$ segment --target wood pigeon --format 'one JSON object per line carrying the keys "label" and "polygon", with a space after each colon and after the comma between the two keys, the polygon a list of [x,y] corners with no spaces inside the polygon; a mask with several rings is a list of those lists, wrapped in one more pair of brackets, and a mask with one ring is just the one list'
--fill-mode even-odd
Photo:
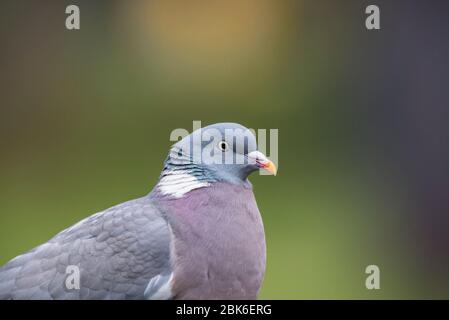
{"label": "wood pigeon", "polygon": [[158,182],[148,195],[115,206],[91,216],[61,232],[45,243],[13,259],[0,269],[0,299],[256,299],[264,276],[266,261],[266,248],[263,224],[248,175],[261,167],[276,175],[276,167],[266,156],[257,150],[256,139],[249,129],[234,123],[219,123],[196,130],[173,145],[166,160]]}

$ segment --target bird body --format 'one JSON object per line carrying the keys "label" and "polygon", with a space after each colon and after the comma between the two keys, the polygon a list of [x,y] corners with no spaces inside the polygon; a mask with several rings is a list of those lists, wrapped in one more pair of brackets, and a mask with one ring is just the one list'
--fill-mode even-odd
{"label": "bird body", "polygon": [[[200,188],[191,192],[188,196],[176,201],[162,199],[158,203],[161,207],[170,212],[169,220],[174,238],[173,246],[174,273],[173,291],[177,299],[255,299],[261,286],[265,270],[265,241],[263,224],[251,188],[220,183],[216,183],[202,193]],[[193,214],[185,214],[186,208]]]}
{"label": "bird body", "polygon": [[[0,299],[144,299],[144,292],[149,280],[169,269],[170,236],[167,223],[160,213],[151,203],[148,198],[144,197],[121,204],[89,217],[58,234],[47,242],[12,260],[0,269]],[[80,289],[69,290],[65,285],[68,266],[78,266],[80,271]]]}
{"label": "bird body", "polygon": [[[165,163],[160,179],[152,191],[146,196],[120,204],[85,219],[58,234],[47,242],[12,260],[0,268],[0,299],[256,299],[265,273],[266,250],[263,224],[250,183],[247,179],[248,174],[259,168],[272,168],[273,164],[256,150],[255,138],[244,131],[247,138],[245,158],[255,158],[252,163],[220,165],[193,161],[193,156],[185,146],[192,144],[192,134],[175,144]],[[219,132],[219,153],[236,153],[236,143],[224,137],[224,128],[247,129],[239,125],[226,123],[209,126]],[[68,267],[75,266],[79,271],[79,286],[74,288],[66,285],[69,278]],[[204,149],[205,144],[201,140],[199,151]]]}

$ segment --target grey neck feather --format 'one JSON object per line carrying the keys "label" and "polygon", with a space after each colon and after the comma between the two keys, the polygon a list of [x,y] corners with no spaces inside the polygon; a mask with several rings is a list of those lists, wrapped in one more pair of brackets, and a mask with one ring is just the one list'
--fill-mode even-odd
{"label": "grey neck feather", "polygon": [[186,155],[182,150],[175,145],[172,148],[167,158],[164,163],[164,167],[159,178],[159,187],[162,181],[164,185],[170,184],[173,185],[179,182],[186,182],[191,180],[191,176],[195,178],[199,184],[194,185],[194,187],[200,187],[201,184],[205,185],[209,185],[215,182],[226,182],[236,185],[240,185],[246,188],[251,188],[252,186],[247,177],[249,173],[244,167],[240,167],[228,165],[227,166],[219,165],[206,165],[195,162],[191,155]]}
{"label": "grey neck feather", "polygon": [[164,167],[160,175],[160,179],[167,175],[168,173],[172,173],[174,171],[181,171],[193,176],[199,180],[210,183],[218,181],[218,180],[215,176],[213,171],[208,169],[204,166],[199,165],[193,162],[193,160],[178,162],[169,155],[164,163]]}
{"label": "grey neck feather", "polygon": [[185,173],[193,176],[200,181],[210,183],[218,181],[218,180],[213,171],[205,166],[200,164],[195,163],[191,155],[186,155],[179,147],[173,146],[169,154],[164,163],[164,167],[160,175],[160,179],[169,174],[177,171],[181,171]]}

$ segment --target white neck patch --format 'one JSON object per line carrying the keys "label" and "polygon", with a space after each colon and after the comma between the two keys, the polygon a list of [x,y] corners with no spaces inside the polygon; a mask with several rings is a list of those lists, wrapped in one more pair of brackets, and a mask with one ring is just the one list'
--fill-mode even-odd
{"label": "white neck patch", "polygon": [[204,181],[200,181],[194,176],[190,174],[183,170],[169,170],[171,171],[164,172],[164,176],[160,180],[157,185],[158,188],[163,195],[168,195],[172,196],[176,198],[180,198],[184,195],[192,190],[200,188],[209,186],[211,184]]}

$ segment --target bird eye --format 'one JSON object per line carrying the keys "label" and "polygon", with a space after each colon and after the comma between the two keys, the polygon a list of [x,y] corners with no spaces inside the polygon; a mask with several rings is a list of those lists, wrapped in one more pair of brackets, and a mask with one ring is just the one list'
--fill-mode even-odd
{"label": "bird eye", "polygon": [[224,152],[228,150],[228,146],[229,147],[227,142],[225,141],[220,141],[218,145],[219,149]]}

